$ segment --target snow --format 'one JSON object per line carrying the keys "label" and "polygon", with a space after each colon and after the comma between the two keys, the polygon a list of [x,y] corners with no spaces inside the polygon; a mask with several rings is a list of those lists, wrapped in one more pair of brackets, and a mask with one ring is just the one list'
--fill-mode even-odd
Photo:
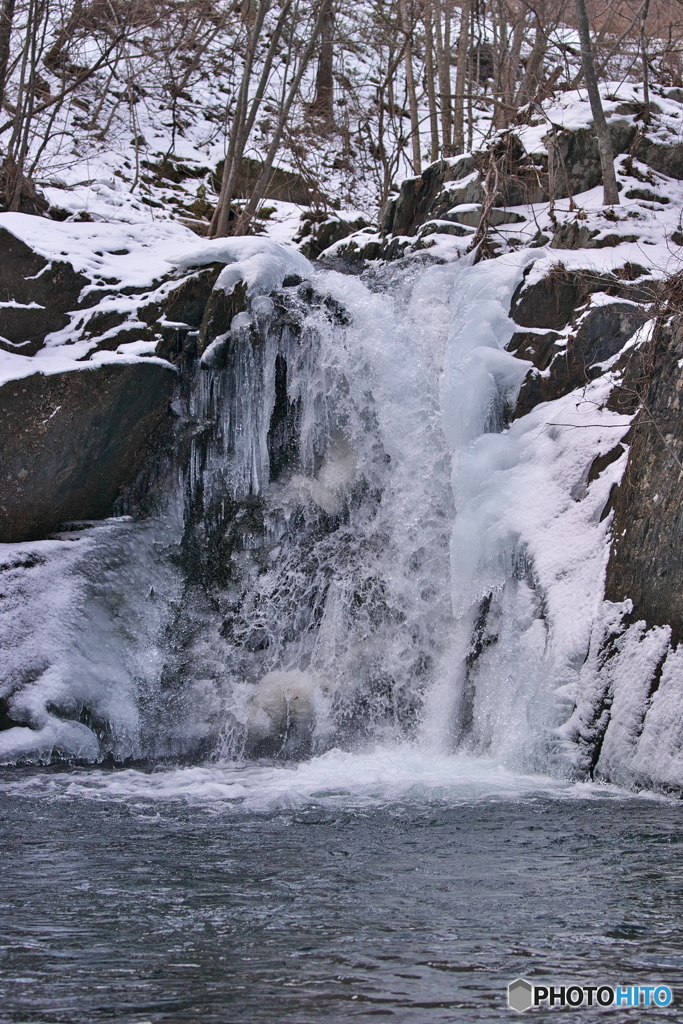
{"label": "snow", "polygon": [[197,236],[177,222],[141,220],[134,224],[123,224],[107,221],[88,223],[66,221],[60,222],[18,213],[0,213],[0,226],[5,228],[41,255],[50,260],[68,260],[77,272],[82,273],[92,281],[113,278],[122,287],[149,288],[168,273],[167,256],[170,248],[178,250],[191,248],[197,241]]}
{"label": "snow", "polygon": [[170,262],[180,270],[188,270],[192,268],[206,266],[216,262],[229,264],[219,275],[215,287],[230,294],[239,281],[247,283],[248,296],[266,295],[280,287],[287,276],[311,277],[312,266],[306,258],[294,249],[265,238],[255,237],[239,237],[237,238],[215,239],[196,249],[168,258]]}

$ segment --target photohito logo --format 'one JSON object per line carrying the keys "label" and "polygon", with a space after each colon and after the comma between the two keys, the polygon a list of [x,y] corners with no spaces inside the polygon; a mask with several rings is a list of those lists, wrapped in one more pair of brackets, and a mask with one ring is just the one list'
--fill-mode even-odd
{"label": "photohito logo", "polygon": [[510,1007],[520,1013],[542,1005],[576,1007],[597,1005],[605,1007],[613,1005],[620,1007],[665,1007],[671,1005],[673,998],[672,990],[668,986],[660,985],[628,985],[624,986],[598,985],[539,986],[520,978],[508,985],[508,1002]]}

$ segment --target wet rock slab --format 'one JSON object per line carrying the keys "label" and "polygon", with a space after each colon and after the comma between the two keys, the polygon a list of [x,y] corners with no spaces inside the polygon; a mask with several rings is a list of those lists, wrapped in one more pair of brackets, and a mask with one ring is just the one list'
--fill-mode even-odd
{"label": "wet rock slab", "polygon": [[171,426],[172,418],[167,409],[177,376],[172,368],[159,363],[105,364],[91,368],[48,375],[38,373],[0,386],[0,543],[44,538],[66,521],[103,518],[114,513],[114,503],[124,487],[132,483],[138,471]]}
{"label": "wet rock slab", "polygon": [[86,278],[74,270],[70,263],[62,261],[50,261],[34,251],[22,241],[4,228],[0,229],[0,348],[31,356],[41,348],[47,334],[61,329],[69,323],[68,312],[76,307],[81,291],[89,283]]}

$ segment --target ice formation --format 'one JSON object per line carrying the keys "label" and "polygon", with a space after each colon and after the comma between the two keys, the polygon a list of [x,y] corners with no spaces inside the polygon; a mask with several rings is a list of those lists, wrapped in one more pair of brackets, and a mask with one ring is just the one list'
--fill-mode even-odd
{"label": "ice formation", "polygon": [[489,756],[513,769],[585,775],[584,739],[607,686],[614,688],[613,716],[599,757],[608,777],[631,771],[683,781],[672,722],[680,674],[670,653],[652,708],[647,698],[647,675],[666,649],[668,633],[634,626],[625,635],[613,685],[596,659],[606,625],[625,611],[602,602],[610,520],[601,516],[611,488],[624,470],[624,456],[588,484],[588,468],[626,433],[630,420],[607,409],[610,374],[511,423],[511,411],[528,365],[504,350],[515,328],[508,316],[511,298],[529,265],[544,255],[527,250],[473,266],[467,257],[439,266],[410,261],[362,279],[312,267],[301,255],[263,239],[237,239],[191,248],[175,262],[187,268],[228,261],[217,285],[229,292],[239,280],[247,283],[252,304],[209,349],[180,405],[193,439],[166,479],[159,518],[139,523],[115,519],[64,539],[3,546],[7,611],[0,627],[7,652],[0,675],[10,725],[0,733],[1,759],[170,757],[229,759],[286,756],[407,741],[438,753],[461,749]]}

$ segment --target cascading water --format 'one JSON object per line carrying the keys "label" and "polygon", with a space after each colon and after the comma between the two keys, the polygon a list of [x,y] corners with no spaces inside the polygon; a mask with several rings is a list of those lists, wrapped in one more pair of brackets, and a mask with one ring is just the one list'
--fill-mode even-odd
{"label": "cascading water", "polygon": [[209,743],[223,755],[302,753],[364,738],[387,740],[416,735],[424,696],[440,673],[448,672],[446,653],[452,628],[447,554],[453,514],[448,455],[439,412],[439,338],[391,294],[371,291],[355,278],[327,274],[310,286],[285,288],[278,301],[254,299],[251,316],[241,315],[228,338],[208,351],[188,404],[188,416],[208,430],[193,441],[184,545],[188,596],[173,630],[185,638],[175,672],[187,716],[217,724]]}
{"label": "cascading water", "polygon": [[[6,547],[4,584],[8,599],[2,625],[9,653],[1,673],[6,728],[0,734],[2,760],[60,757],[299,757],[327,749],[408,740],[442,752],[461,745],[520,766],[547,766],[548,732],[567,717],[567,688],[576,677],[591,635],[588,613],[567,641],[540,573],[524,539],[524,525],[508,514],[520,485],[539,486],[525,444],[539,424],[507,425],[527,365],[503,350],[514,329],[506,313],[530,255],[484,264],[414,265],[377,272],[365,281],[333,271],[315,271],[308,282],[252,296],[250,312],[236,316],[229,331],[215,339],[178,401],[178,453],[160,478],[159,515],[147,521],[114,520],[58,539]],[[606,525],[595,523],[578,561],[596,550],[590,585],[597,594]],[[613,437],[606,430],[591,440],[600,451]],[[597,509],[609,479],[592,498]]]}

